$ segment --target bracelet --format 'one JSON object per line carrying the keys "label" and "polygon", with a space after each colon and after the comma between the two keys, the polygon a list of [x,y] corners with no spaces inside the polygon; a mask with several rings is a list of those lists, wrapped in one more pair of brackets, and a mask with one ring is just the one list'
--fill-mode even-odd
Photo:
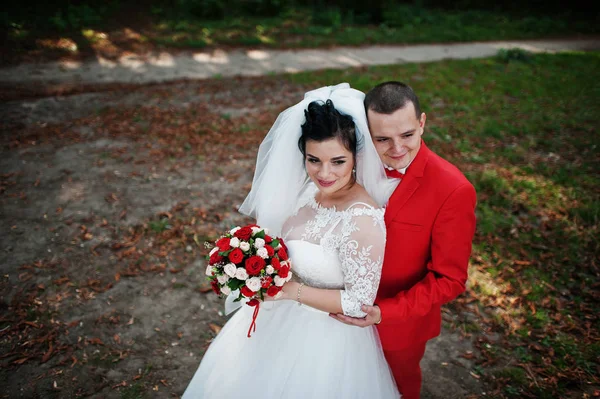
{"label": "bracelet", "polygon": [[297,301],[299,305],[302,305],[301,300],[300,301],[302,287],[306,284],[302,283],[301,283],[298,288],[297,293]]}
{"label": "bracelet", "polygon": [[[380,317],[379,321],[374,323],[375,325],[379,325],[381,323],[382,319],[381,307],[380,309]],[[376,304],[374,304],[374,306],[379,306]]]}

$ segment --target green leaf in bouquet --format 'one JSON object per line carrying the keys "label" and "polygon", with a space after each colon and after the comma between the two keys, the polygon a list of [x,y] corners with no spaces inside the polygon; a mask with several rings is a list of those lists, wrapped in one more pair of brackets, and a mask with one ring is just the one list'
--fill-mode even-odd
{"label": "green leaf in bouquet", "polygon": [[233,249],[225,251],[223,251],[219,252],[218,254],[224,257],[227,257]]}
{"label": "green leaf in bouquet", "polygon": [[260,231],[255,234],[254,233],[254,238],[259,238],[264,239],[266,234],[265,234],[264,230],[260,230]]}
{"label": "green leaf in bouquet", "polygon": [[275,248],[280,244],[280,240],[279,239],[275,239],[268,245],[270,245],[274,248]]}
{"label": "green leaf in bouquet", "polygon": [[245,281],[236,279],[235,278],[230,280],[229,281],[228,285],[232,290],[236,290],[239,289],[245,285]]}

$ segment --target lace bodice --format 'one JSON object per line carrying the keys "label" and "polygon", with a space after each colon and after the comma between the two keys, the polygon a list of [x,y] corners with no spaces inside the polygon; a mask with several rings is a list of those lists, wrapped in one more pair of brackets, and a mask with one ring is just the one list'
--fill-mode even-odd
{"label": "lace bodice", "polygon": [[364,317],[365,313],[360,310],[362,304],[373,305],[380,280],[385,244],[384,210],[360,202],[353,204],[344,210],[322,207],[316,202],[313,191],[299,205],[298,211],[286,221],[283,227],[283,237],[288,247],[293,264],[294,271],[307,285],[319,288],[340,289],[342,308],[345,315],[356,317]]}

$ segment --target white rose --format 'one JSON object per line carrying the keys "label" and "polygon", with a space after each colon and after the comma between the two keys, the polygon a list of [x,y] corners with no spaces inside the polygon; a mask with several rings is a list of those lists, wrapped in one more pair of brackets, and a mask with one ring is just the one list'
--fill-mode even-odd
{"label": "white rose", "polygon": [[269,274],[273,274],[275,270],[273,267],[274,266],[268,265],[266,268],[266,273]]}
{"label": "white rose", "polygon": [[287,282],[291,280],[292,278],[292,272],[289,272],[288,275],[285,280]]}
{"label": "white rose", "polygon": [[237,268],[233,263],[229,263],[224,266],[224,272],[230,277],[235,277],[236,272]]}
{"label": "white rose", "polygon": [[287,266],[288,265],[288,261],[281,261],[280,263],[281,267]]}
{"label": "white rose", "polygon": [[229,279],[229,276],[227,275],[220,275],[216,277],[218,281],[221,285],[226,283]]}
{"label": "white rose", "polygon": [[215,247],[210,251],[209,256],[213,256],[212,255],[219,250],[219,247]]}
{"label": "white rose", "polygon": [[286,279],[282,278],[278,276],[275,276],[274,281],[276,286],[280,287],[284,285],[286,283]]}
{"label": "white rose", "polygon": [[269,233],[269,229],[268,228],[264,228],[263,230],[266,235],[270,234]]}
{"label": "white rose", "polygon": [[239,269],[238,267],[235,273],[235,278],[236,278],[243,281],[249,278],[246,270],[245,269],[245,268],[240,267]]}
{"label": "white rose", "polygon": [[208,265],[206,269],[206,272],[205,272],[207,276],[211,276],[213,271],[213,267],[210,265]]}
{"label": "white rose", "polygon": [[261,238],[256,238],[254,244],[255,248],[259,249],[264,247],[265,245],[265,240]]}
{"label": "white rose", "polygon": [[230,290],[229,286],[225,285],[226,286],[221,287],[221,292],[225,295],[229,295],[231,292],[231,288]]}
{"label": "white rose", "polygon": [[261,231],[262,229],[258,227],[254,226],[255,227],[251,227],[252,232],[252,236],[253,235]]}
{"label": "white rose", "polygon": [[257,250],[257,255],[263,259],[265,259],[269,257],[267,249],[263,247]]}
{"label": "white rose", "polygon": [[261,287],[261,283],[260,278],[257,277],[253,277],[246,280],[246,286],[251,290],[255,292],[259,291]]}
{"label": "white rose", "polygon": [[239,248],[243,251],[246,252],[250,249],[250,244],[247,242],[244,241],[240,242]]}
{"label": "white rose", "polygon": [[234,237],[230,239],[230,246],[234,248],[235,248],[239,247],[240,243],[240,242],[239,238],[235,237]]}
{"label": "white rose", "polygon": [[242,228],[238,226],[230,230],[230,234],[232,235],[236,232]]}

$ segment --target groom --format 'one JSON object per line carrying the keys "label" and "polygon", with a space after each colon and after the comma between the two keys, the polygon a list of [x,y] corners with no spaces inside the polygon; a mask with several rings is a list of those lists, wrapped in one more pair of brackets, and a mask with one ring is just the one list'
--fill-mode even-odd
{"label": "groom", "polygon": [[475,214],[476,194],[474,188],[457,168],[428,149],[421,137],[425,129],[426,115],[421,112],[417,96],[408,85],[398,82],[385,82],[373,88],[366,96],[364,101],[373,142],[385,166],[388,177],[399,183],[389,199],[385,214],[387,241],[381,281],[375,306],[362,306],[367,316],[361,320],[338,314],[332,316],[340,321],[362,327],[377,324],[383,349],[403,399],[416,399],[420,397],[421,383],[420,363],[428,340],[439,335],[441,326],[441,306],[455,298],[465,290],[468,264],[475,227]]}

